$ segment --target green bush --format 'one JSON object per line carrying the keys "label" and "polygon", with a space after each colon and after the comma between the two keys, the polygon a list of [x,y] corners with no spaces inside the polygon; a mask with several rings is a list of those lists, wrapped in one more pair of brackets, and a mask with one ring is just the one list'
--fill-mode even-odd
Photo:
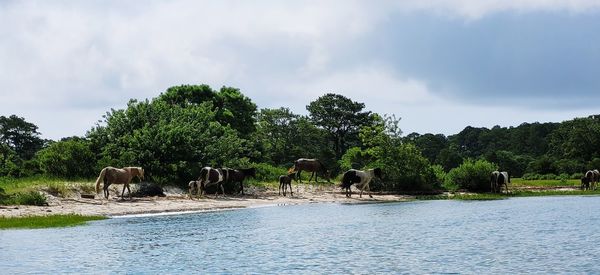
{"label": "green bush", "polygon": [[286,175],[288,169],[284,167],[279,167],[264,163],[257,163],[259,164],[254,164],[253,166],[256,170],[256,176],[255,180],[260,181],[269,182],[274,181],[278,181],[279,176],[282,175]]}
{"label": "green bush", "polygon": [[78,178],[88,178],[95,174],[94,168],[96,163],[95,155],[90,148],[90,142],[86,140],[78,138],[69,139],[53,143],[49,146],[41,150],[37,153],[35,158],[38,163],[41,170],[47,175],[69,179]]}
{"label": "green bush", "polygon": [[45,196],[40,193],[36,191],[32,191],[24,193],[17,193],[12,195],[8,195],[4,194],[3,190],[0,189],[0,205],[29,205],[42,206],[48,204]]}
{"label": "green bush", "polygon": [[490,191],[490,173],[493,171],[498,169],[497,165],[484,160],[479,160],[475,161],[471,159],[466,159],[459,167],[451,169],[446,176],[445,187],[453,187],[470,191],[480,192],[485,191]]}

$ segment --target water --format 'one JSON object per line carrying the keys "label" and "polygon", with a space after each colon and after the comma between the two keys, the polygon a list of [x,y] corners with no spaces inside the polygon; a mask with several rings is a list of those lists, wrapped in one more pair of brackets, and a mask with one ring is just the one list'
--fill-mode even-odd
{"label": "water", "polygon": [[569,197],[518,198],[496,201],[423,201],[399,203],[358,205],[320,204],[269,207],[228,211],[165,216],[121,218],[93,222],[86,226],[62,229],[16,230],[0,230],[0,269],[3,274],[43,273],[154,273],[317,273],[321,274],[358,273],[531,273],[600,273],[600,266],[594,261],[600,254],[600,215],[596,210],[600,197]]}

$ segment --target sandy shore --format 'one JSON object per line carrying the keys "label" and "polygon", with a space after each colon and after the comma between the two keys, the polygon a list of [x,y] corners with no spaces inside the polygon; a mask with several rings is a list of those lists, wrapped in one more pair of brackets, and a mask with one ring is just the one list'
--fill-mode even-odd
{"label": "sandy shore", "polygon": [[182,192],[167,193],[167,197],[151,197],[127,199],[122,200],[111,195],[109,199],[100,199],[101,195],[97,195],[95,199],[89,199],[77,197],[66,198],[48,197],[49,206],[0,206],[0,216],[8,217],[53,215],[62,214],[98,215],[111,217],[127,215],[195,211],[204,211],[266,206],[271,205],[282,205],[316,203],[358,203],[404,201],[411,199],[411,196],[395,195],[382,195],[374,194],[372,198],[365,194],[360,199],[356,193],[349,199],[338,189],[331,187],[322,187],[313,189],[303,186],[295,187],[294,197],[277,195],[277,190],[248,190],[250,194],[244,196],[238,195],[221,195],[217,198],[211,195],[191,200],[187,195]]}

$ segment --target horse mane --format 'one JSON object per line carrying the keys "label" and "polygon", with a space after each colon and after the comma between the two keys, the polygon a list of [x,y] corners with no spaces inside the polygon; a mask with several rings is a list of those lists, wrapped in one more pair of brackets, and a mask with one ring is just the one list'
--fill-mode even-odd
{"label": "horse mane", "polygon": [[293,173],[295,171],[296,165],[294,164],[293,166],[288,169],[288,174]]}

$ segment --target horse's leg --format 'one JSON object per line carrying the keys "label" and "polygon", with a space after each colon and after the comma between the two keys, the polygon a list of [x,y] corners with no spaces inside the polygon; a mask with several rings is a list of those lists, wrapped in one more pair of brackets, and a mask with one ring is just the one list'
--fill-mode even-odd
{"label": "horse's leg", "polygon": [[300,184],[301,182],[302,184],[301,177],[301,171],[303,170],[298,170],[297,174],[297,178]]}
{"label": "horse's leg", "polygon": [[290,190],[290,195],[293,196],[293,191],[291,181],[291,179],[289,184]]}
{"label": "horse's leg", "polygon": [[104,192],[105,199],[108,199],[109,197],[109,191],[108,189],[110,185],[110,183],[109,183],[105,180],[103,188],[103,192]]}
{"label": "horse's leg", "polygon": [[242,195],[244,195],[244,188],[243,181],[244,180],[240,181],[241,191]]}
{"label": "horse's leg", "polygon": [[132,196],[129,183],[127,185],[128,195],[129,193],[129,198],[131,201],[132,197]]}
{"label": "horse's leg", "polygon": [[371,184],[367,183],[367,188],[369,193],[369,197],[372,198],[373,198],[372,193],[370,189],[370,185]]}
{"label": "horse's leg", "polygon": [[280,181],[278,189],[278,195],[281,195],[282,187],[282,182]]}
{"label": "horse's leg", "polygon": [[124,199],[124,192],[126,188],[126,184],[123,185],[122,196],[121,195],[122,199],[123,201]]}

